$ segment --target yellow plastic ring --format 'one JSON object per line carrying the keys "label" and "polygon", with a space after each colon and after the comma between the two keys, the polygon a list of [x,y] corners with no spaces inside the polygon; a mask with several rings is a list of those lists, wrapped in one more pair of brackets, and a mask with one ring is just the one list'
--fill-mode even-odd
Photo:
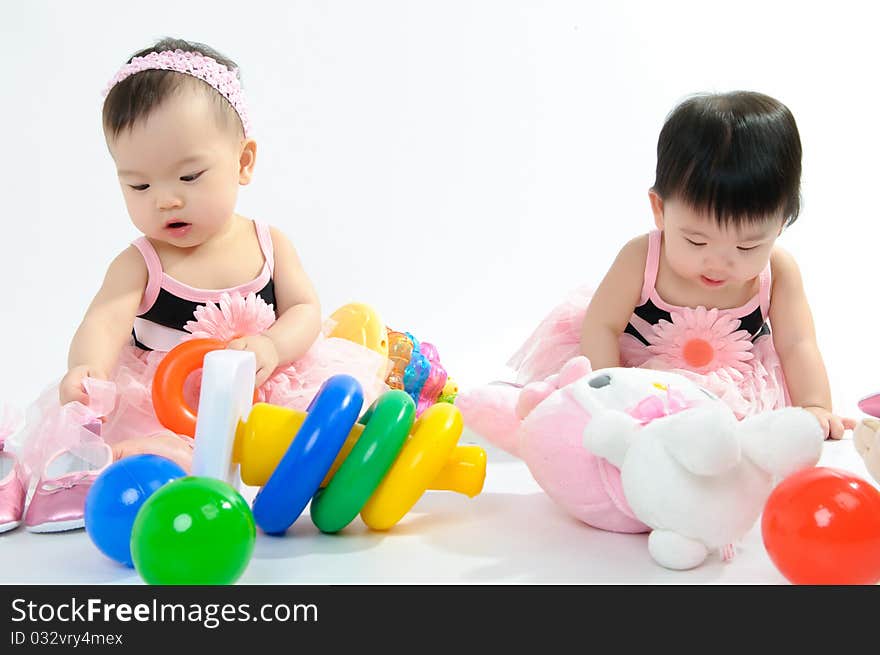
{"label": "yellow plastic ring", "polygon": [[390,470],[361,511],[361,519],[373,530],[388,530],[409,511],[448,463],[463,429],[463,421],[460,411],[452,405],[443,403],[429,407],[417,421],[410,436]]}

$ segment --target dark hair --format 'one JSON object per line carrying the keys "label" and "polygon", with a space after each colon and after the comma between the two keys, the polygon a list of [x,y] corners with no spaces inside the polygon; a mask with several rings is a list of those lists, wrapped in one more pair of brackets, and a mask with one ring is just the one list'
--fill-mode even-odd
{"label": "dark hair", "polygon": [[656,177],[653,189],[661,198],[678,198],[697,210],[712,213],[719,225],[757,222],[781,210],[787,226],[796,221],[800,210],[801,144],[795,118],[785,105],[771,97],[756,92],[737,91],[728,93],[696,95],[679,104],[667,117],[658,139]]}
{"label": "dark hair", "polygon": [[[204,90],[213,101],[221,124],[228,125],[230,120],[243,131],[243,127],[236,111],[227,100],[207,83],[195,77],[166,70],[146,70],[127,77],[112,88],[105,99],[102,114],[102,119],[105,130],[114,137],[124,130],[129,129],[139,120],[145,118],[170,96],[185,85]],[[212,58],[230,70],[238,69],[236,64],[207,45],[174,38],[164,38],[152,46],[134,54],[126,63],[130,63],[136,57],[141,57],[153,52],[180,50],[199,53]]]}

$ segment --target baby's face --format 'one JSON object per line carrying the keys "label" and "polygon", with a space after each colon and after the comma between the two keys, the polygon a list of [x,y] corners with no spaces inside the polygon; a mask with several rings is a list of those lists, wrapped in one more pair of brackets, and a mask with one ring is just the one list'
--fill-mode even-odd
{"label": "baby's face", "polygon": [[184,86],[146,117],[115,137],[108,137],[108,146],[116,164],[120,183],[129,214],[135,226],[146,236],[179,247],[193,247],[205,242],[224,228],[233,215],[240,183],[248,183],[242,175],[240,163],[242,140],[232,128],[221,125],[207,95]]}
{"label": "baby's face", "polygon": [[771,217],[764,221],[737,226],[720,227],[711,215],[697,212],[687,205],[674,199],[663,201],[663,213],[660,225],[664,232],[665,259],[676,274],[705,288],[718,289],[731,285],[743,284],[757,277],[767,265],[773,245],[781,232],[783,224],[782,215]]}

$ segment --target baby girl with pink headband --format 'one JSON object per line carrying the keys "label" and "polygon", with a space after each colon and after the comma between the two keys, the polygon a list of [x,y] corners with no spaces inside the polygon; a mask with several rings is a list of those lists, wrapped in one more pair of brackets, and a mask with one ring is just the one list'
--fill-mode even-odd
{"label": "baby girl with pink headband", "polygon": [[[0,482],[0,530],[22,521],[33,532],[54,532],[83,526],[83,501],[94,478],[113,460],[136,453],[154,453],[170,458],[188,470],[191,461],[192,439],[168,431],[157,419],[151,400],[152,378],[165,353],[184,340],[209,336],[229,342],[229,348],[254,352],[259,400],[304,410],[325,379],[337,373],[351,374],[361,382],[367,404],[384,390],[388,361],[379,354],[353,342],[323,335],[319,298],[291,242],[279,229],[235,212],[239,187],[252,181],[258,153],[236,64],[205,45],[167,38],[133,56],[112,78],[104,94],[103,128],[131,222],[143,234],[115,257],[70,344],[67,374],[33,403],[24,429],[7,440],[18,458],[17,473]],[[23,507],[27,485],[37,483],[26,513]],[[188,389],[194,406],[198,390]]]}

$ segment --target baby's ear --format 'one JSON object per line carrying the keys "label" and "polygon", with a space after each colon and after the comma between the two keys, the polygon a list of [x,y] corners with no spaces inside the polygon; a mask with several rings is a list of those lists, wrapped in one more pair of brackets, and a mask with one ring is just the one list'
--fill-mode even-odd
{"label": "baby's ear", "polygon": [[239,185],[245,185],[249,184],[252,178],[256,157],[256,142],[252,139],[245,139],[241,144],[241,148],[239,158],[239,165],[240,169],[239,176]]}
{"label": "baby's ear", "polygon": [[664,204],[663,200],[655,190],[651,189],[649,191],[649,199],[654,219],[655,225],[657,229],[662,231],[664,228]]}

